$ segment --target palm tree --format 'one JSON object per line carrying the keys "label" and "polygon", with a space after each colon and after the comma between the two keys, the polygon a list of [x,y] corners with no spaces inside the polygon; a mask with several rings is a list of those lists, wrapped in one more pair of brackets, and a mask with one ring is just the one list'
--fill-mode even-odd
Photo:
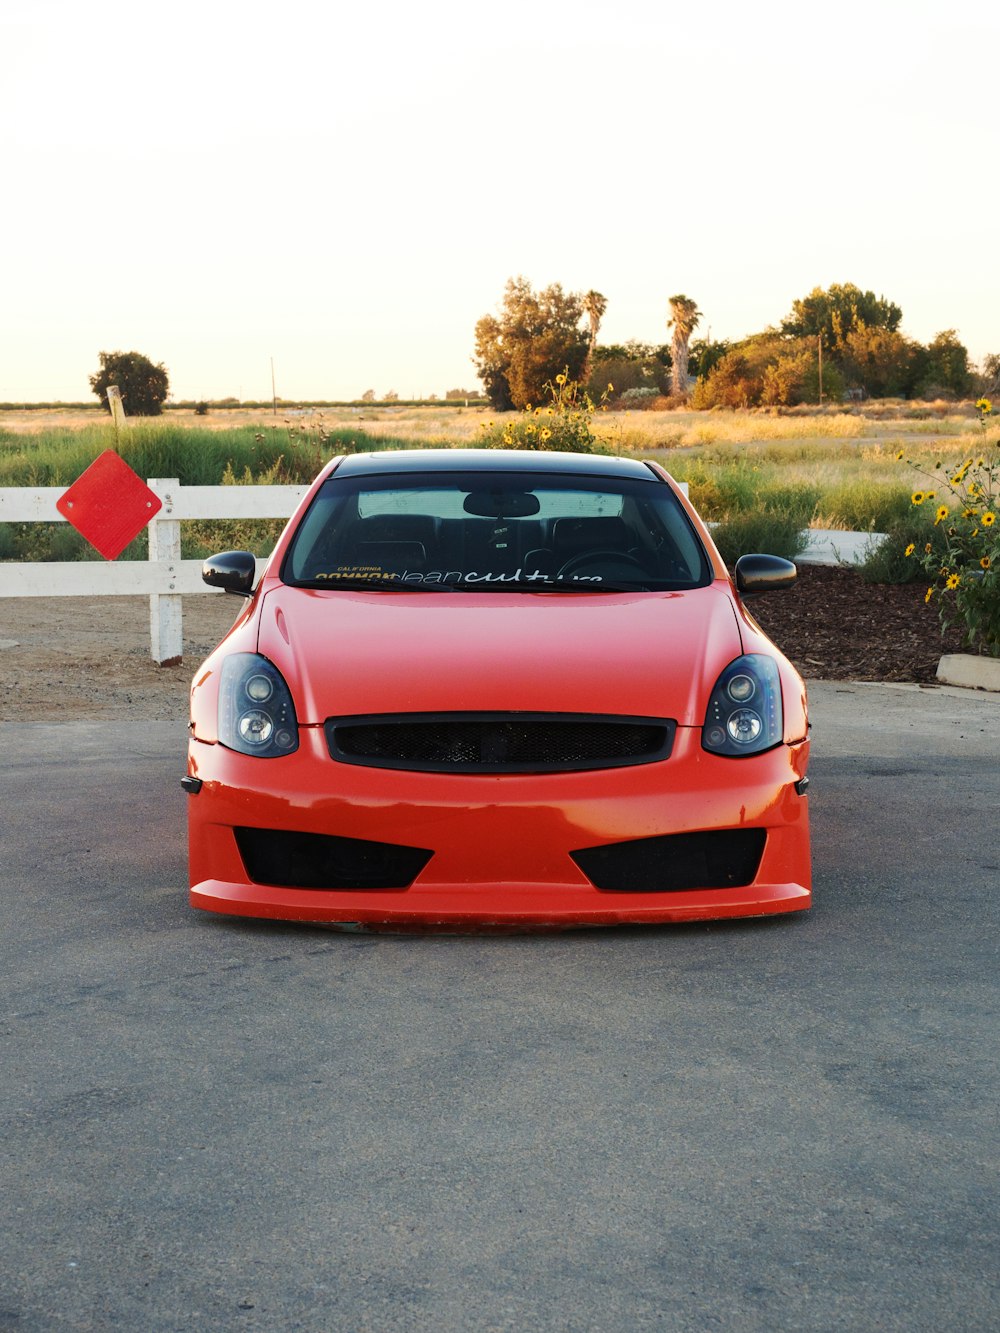
{"label": "palm tree", "polygon": [[601,320],[607,308],[607,300],[602,294],[592,289],[585,294],[581,302],[583,310],[588,318],[590,328],[588,349],[581,377],[582,382],[586,383],[589,378]]}
{"label": "palm tree", "polygon": [[670,316],[666,324],[673,329],[671,349],[672,361],[672,392],[676,395],[686,395],[687,391],[689,348],[690,338],[702,315],[694,301],[684,295],[674,295],[669,298]]}

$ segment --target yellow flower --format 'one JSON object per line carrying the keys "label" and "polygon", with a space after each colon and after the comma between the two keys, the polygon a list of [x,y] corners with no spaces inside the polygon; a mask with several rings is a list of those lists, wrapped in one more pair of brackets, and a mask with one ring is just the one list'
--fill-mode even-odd
{"label": "yellow flower", "polygon": [[952,590],[959,586],[961,580],[959,574],[952,574],[947,578],[946,587],[950,590]]}
{"label": "yellow flower", "polygon": [[543,428],[540,433],[540,439],[544,441],[551,437],[552,433],[548,428]]}
{"label": "yellow flower", "polygon": [[929,542],[925,544],[925,553],[930,554],[932,550],[932,543]]}
{"label": "yellow flower", "polygon": [[963,512],[963,518],[969,519],[978,518],[978,510],[971,508],[966,508]]}
{"label": "yellow flower", "polygon": [[916,491],[911,496],[911,504],[920,506],[924,501],[926,497],[925,493],[922,491]]}
{"label": "yellow flower", "polygon": [[905,549],[904,553],[907,558],[912,555],[915,549],[915,544],[911,542]]}
{"label": "yellow flower", "polygon": [[941,505],[936,512],[935,525],[939,524],[942,520],[946,518],[948,514],[947,506]]}
{"label": "yellow flower", "polygon": [[929,587],[925,595],[925,604],[929,603],[934,593],[933,587]]}
{"label": "yellow flower", "polygon": [[532,411],[532,407],[531,403],[526,403],[524,409],[526,413],[530,413]]}
{"label": "yellow flower", "polygon": [[996,515],[991,511],[987,511],[983,513],[981,521],[982,522],[982,526],[987,528],[992,527],[996,520]]}
{"label": "yellow flower", "polygon": [[555,378],[556,385],[564,385],[566,382],[566,374],[557,374]]}
{"label": "yellow flower", "polygon": [[512,436],[508,434],[504,434],[503,439],[503,443],[509,447],[513,442]]}
{"label": "yellow flower", "polygon": [[982,569],[986,570],[991,567],[991,558],[988,556],[984,556],[979,562]]}
{"label": "yellow flower", "polygon": [[904,450],[899,450],[895,455],[895,461],[901,461],[904,457]]}
{"label": "yellow flower", "polygon": [[977,401],[975,405],[978,411],[985,414],[988,414],[992,412],[992,403],[989,398],[983,397]]}
{"label": "yellow flower", "polygon": [[535,433],[537,428],[534,424],[529,424],[526,428],[526,433],[530,435]]}
{"label": "yellow flower", "polygon": [[540,416],[543,410],[539,407],[534,410],[534,415],[536,418]]}
{"label": "yellow flower", "polygon": [[613,392],[614,388],[613,384],[609,382],[607,388],[607,392]]}

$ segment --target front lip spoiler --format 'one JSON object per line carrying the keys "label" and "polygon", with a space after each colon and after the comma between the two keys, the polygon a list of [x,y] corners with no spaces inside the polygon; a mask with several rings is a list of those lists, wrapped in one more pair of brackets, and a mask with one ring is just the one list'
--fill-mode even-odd
{"label": "front lip spoiler", "polygon": [[607,894],[578,884],[479,884],[471,895],[468,883],[416,885],[405,891],[324,891],[289,889],[208,879],[191,887],[190,906],[218,914],[336,926],[343,923],[354,929],[379,930],[409,929],[470,931],[564,929],[642,924],[675,925],[687,922],[765,916],[806,911],[812,904],[808,886],[797,883],[759,883],[738,888],[690,890],[672,894]]}
{"label": "front lip spoiler", "polygon": [[203,785],[203,780],[195,776],[187,775],[181,778],[181,785],[184,791],[191,795],[197,795],[200,791]]}

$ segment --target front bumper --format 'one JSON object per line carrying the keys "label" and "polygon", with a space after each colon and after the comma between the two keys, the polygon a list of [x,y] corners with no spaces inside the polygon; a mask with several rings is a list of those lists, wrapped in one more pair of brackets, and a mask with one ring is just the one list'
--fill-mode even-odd
{"label": "front bumper", "polygon": [[[690,921],[799,911],[812,905],[807,800],[794,789],[806,773],[808,741],[745,759],[726,759],[701,750],[699,728],[679,728],[669,760],[627,768],[552,774],[454,775],[365,768],[331,761],[321,727],[302,727],[298,752],[284,759],[261,760],[192,740],[188,774],[201,780],[200,790],[189,799],[191,902],[196,908],[234,915],[380,928],[533,928]],[[597,889],[570,856],[581,849],[673,834],[736,829],[764,829],[767,837],[754,881],[738,887],[702,886],[680,890],[635,892]],[[240,855],[235,829],[270,829],[368,840],[426,849],[433,853],[407,889],[339,889],[284,887],[251,881]]]}

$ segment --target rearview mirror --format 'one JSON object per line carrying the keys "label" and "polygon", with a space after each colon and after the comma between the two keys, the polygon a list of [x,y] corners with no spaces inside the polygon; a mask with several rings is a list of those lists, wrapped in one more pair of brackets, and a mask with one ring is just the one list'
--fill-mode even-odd
{"label": "rearview mirror", "polygon": [[795,582],[797,575],[797,568],[792,562],[776,556],[765,554],[745,554],[735,564],[735,580],[738,591],[744,595],[761,593],[783,589],[791,586]]}
{"label": "rearview mirror", "polygon": [[211,586],[220,588],[228,593],[232,593],[246,597],[252,594],[256,570],[255,556],[245,551],[227,551],[209,557],[203,562],[202,573],[203,582]]}
{"label": "rearview mirror", "polygon": [[506,490],[497,488],[489,491],[471,491],[466,497],[463,504],[464,512],[477,516],[497,519],[502,518],[518,518],[536,515],[540,509],[540,501],[533,492]]}

